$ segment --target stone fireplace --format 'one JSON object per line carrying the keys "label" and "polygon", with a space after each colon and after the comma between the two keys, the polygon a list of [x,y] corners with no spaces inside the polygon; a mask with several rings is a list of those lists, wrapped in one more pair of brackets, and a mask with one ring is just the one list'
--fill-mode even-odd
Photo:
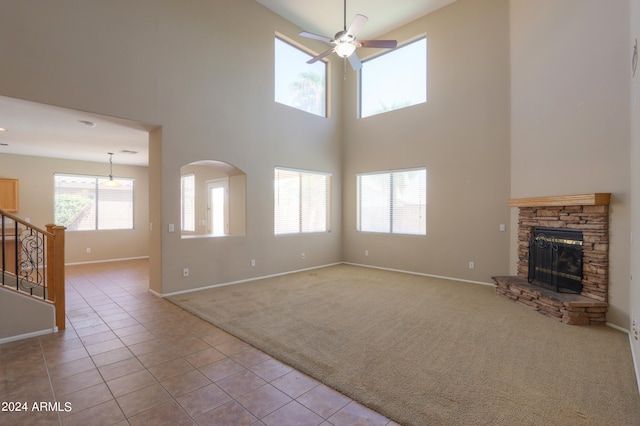
{"label": "stone fireplace", "polygon": [[[517,199],[511,199],[508,205],[519,208],[518,223],[518,255],[517,276],[497,276],[493,278],[496,283],[496,293],[502,295],[564,323],[578,325],[605,325],[608,304],[609,236],[609,213],[610,193],[594,193],[588,194]],[[536,229],[542,229],[548,232],[555,230],[562,232],[580,231],[582,252],[581,262],[582,266],[581,281],[579,285],[573,285],[575,291],[565,292],[558,287],[545,285],[530,267],[530,251],[536,240],[532,239]],[[553,236],[553,241],[562,240]]]}

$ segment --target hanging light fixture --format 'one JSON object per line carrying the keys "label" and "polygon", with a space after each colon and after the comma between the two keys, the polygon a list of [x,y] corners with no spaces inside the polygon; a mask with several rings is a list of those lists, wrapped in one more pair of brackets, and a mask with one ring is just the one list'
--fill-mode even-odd
{"label": "hanging light fixture", "polygon": [[114,187],[121,186],[121,184],[113,179],[112,166],[112,161],[113,153],[108,153],[109,157],[109,179],[103,182],[102,184],[103,186]]}

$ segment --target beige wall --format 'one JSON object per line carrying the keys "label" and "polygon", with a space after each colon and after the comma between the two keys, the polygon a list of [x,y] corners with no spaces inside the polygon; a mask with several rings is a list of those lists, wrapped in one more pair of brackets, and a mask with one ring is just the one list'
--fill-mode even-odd
{"label": "beige wall", "polygon": [[[610,2],[575,0],[511,0],[511,27],[511,194],[512,198],[602,192],[612,192],[612,203],[610,207],[610,304],[608,321],[625,328],[629,328],[630,170],[629,156],[630,144],[629,96],[630,90],[629,1]],[[512,253],[516,246],[515,233],[512,237]],[[515,262],[511,266],[515,272]]]}
{"label": "beige wall", "polygon": [[[148,256],[149,244],[148,229],[149,217],[148,184],[148,172],[146,167],[127,166],[114,164],[114,176],[135,179],[134,196],[134,230],[82,231],[66,232],[65,263],[93,262],[97,261],[143,257]],[[48,224],[54,223],[54,173],[97,175],[102,170],[104,176],[108,175],[108,163],[99,163],[19,155],[0,154],[0,177],[19,178],[19,212],[15,215],[24,219],[29,218],[33,225],[43,228]],[[91,253],[86,253],[87,248],[91,248]]]}
{"label": "beige wall", "polygon": [[[161,143],[153,142],[150,169],[153,176],[152,190],[161,190],[161,194],[152,194],[152,256],[157,253],[161,258],[151,260],[152,268],[161,268],[161,273],[152,272],[150,286],[155,292],[168,293],[337,262],[341,260],[341,175],[339,78],[331,78],[332,117],[328,119],[311,115],[274,103],[274,36],[276,31],[295,39],[300,30],[253,0],[180,2],[174,1],[137,0],[125,3],[106,1],[79,2],[70,0],[59,0],[55,2],[13,2],[0,13],[0,39],[11,40],[0,48],[0,95],[14,97],[138,121],[161,126]],[[212,159],[232,164],[247,173],[247,204],[246,233],[245,237],[180,239],[180,166],[202,159]],[[276,165],[333,173],[332,211],[333,225],[332,233],[276,238],[273,234],[273,170]],[[325,44],[304,42],[319,52]],[[190,267],[190,277],[182,278],[182,267]],[[168,233],[168,224],[176,225],[177,232]],[[334,66],[333,74],[339,77],[342,68]]]}
{"label": "beige wall", "polygon": [[[13,340],[53,332],[55,328],[55,309],[53,305],[32,298],[0,287],[0,342]],[[15,318],[20,318],[19,322]]]}
{"label": "beige wall", "polygon": [[[402,42],[423,34],[427,36],[428,98],[426,103],[401,110],[361,119],[356,119],[356,76],[352,73],[348,77],[344,100],[345,106],[344,177],[344,248],[346,261],[482,282],[490,284],[492,275],[507,274],[509,265],[509,232],[500,232],[500,224],[508,224],[509,218],[509,43],[508,0],[469,1],[459,0],[452,4],[385,36]],[[356,173],[408,168],[427,166],[427,237],[381,235],[356,232]],[[475,270],[467,268],[470,261],[475,262]]]}
{"label": "beige wall", "polygon": [[[637,69],[632,81],[631,140],[631,230],[634,237],[631,242],[631,254],[630,258],[631,264],[630,305],[630,325],[623,325],[631,331],[630,338],[636,364],[637,381],[640,385],[640,262],[640,96],[640,69]],[[640,0],[631,0],[631,30],[629,46],[631,47],[640,40]]]}

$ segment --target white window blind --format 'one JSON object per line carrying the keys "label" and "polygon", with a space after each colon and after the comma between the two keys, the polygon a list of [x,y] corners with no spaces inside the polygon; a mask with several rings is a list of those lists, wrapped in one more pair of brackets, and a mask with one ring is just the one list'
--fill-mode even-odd
{"label": "white window blind", "polygon": [[66,226],[68,231],[99,230],[133,229],[133,197],[134,179],[114,178],[119,186],[108,186],[102,185],[109,179],[102,177],[77,175],[55,174],[54,179],[54,194],[55,224]]}
{"label": "white window blind", "polygon": [[426,235],[426,168],[387,172],[362,174],[357,175],[358,203],[358,216],[357,227],[358,231],[367,232],[421,235]]}
{"label": "white window blind", "polygon": [[317,172],[302,171],[282,168],[275,168],[274,183],[274,231],[276,235],[283,234],[329,232],[329,204],[330,174]]}
{"label": "white window blind", "polygon": [[181,176],[181,231],[194,232],[195,230],[195,174],[189,174]]}

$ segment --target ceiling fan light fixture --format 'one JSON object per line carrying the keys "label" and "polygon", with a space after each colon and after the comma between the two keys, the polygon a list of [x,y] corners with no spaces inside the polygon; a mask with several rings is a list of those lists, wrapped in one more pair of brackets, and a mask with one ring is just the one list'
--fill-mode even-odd
{"label": "ceiling fan light fixture", "polygon": [[337,55],[343,58],[347,58],[353,54],[356,48],[356,44],[351,41],[347,41],[343,42],[338,42],[338,43],[335,48],[335,51]]}

